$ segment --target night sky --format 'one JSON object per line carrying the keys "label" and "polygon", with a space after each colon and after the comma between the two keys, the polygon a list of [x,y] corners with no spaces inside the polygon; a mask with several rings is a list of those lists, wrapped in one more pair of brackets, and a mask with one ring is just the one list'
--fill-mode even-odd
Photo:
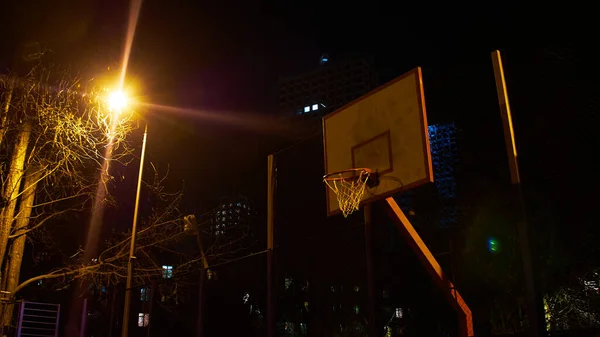
{"label": "night sky", "polygon": [[[369,54],[374,60],[382,82],[418,66],[423,66],[430,119],[448,120],[448,106],[453,106],[463,120],[497,123],[496,116],[478,116],[477,109],[466,103],[468,99],[483,100],[476,90],[475,80],[485,78],[487,88],[491,90],[489,54],[493,49],[514,50],[530,49],[564,41],[568,36],[572,45],[584,41],[593,31],[585,29],[585,19],[577,20],[560,11],[561,16],[551,15],[548,7],[534,8],[505,4],[501,7],[481,3],[477,5],[439,4],[424,2],[383,2],[353,3],[337,1],[148,1],[143,3],[130,61],[128,78],[140,84],[138,96],[146,102],[188,109],[182,110],[148,109],[141,111],[150,124],[148,158],[164,170],[169,164],[173,187],[185,180],[186,196],[184,206],[188,212],[199,212],[218,199],[236,193],[251,194],[262,186],[264,154],[256,151],[256,136],[281,132],[272,116],[276,101],[277,78],[316,66],[320,54],[341,55],[351,53]],[[53,52],[60,62],[90,76],[119,67],[128,16],[128,1],[34,1],[3,1],[2,16],[3,42],[0,47],[0,67],[11,68],[19,45],[31,41],[39,41]],[[132,144],[139,147],[141,136],[139,132],[132,136]],[[494,91],[486,91],[486,102],[493,104]],[[527,78],[527,68],[520,68],[518,75]],[[122,175],[134,177],[135,167]],[[133,196],[133,181],[130,187]]]}

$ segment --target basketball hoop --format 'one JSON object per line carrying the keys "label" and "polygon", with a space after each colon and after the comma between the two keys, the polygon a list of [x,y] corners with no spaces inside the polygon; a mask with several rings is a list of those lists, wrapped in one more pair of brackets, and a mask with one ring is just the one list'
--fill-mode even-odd
{"label": "basketball hoop", "polygon": [[345,217],[357,210],[358,210],[368,181],[371,174],[371,170],[367,168],[354,168],[347,170],[331,173],[324,176],[323,180],[332,191],[336,194],[339,206],[340,209]]}

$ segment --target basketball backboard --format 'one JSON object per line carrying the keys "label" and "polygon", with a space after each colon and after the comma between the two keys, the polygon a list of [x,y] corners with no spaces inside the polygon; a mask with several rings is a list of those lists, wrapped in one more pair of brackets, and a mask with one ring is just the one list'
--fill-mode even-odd
{"label": "basketball backboard", "polygon": [[[367,189],[362,198],[362,205],[429,182],[433,182],[433,173],[429,142],[421,69],[416,68],[363,96],[343,107],[323,117],[324,157],[326,174],[353,168],[367,168],[379,173],[379,185]],[[326,194],[328,216],[340,213],[338,202],[334,192],[326,187]]]}

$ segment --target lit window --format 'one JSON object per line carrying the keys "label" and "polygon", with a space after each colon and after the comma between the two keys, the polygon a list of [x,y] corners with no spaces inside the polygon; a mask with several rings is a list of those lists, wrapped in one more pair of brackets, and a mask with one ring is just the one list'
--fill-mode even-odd
{"label": "lit window", "polygon": [[139,313],[138,316],[138,327],[147,327],[149,323],[149,314],[141,313]]}
{"label": "lit window", "polygon": [[162,277],[166,279],[171,279],[173,276],[173,266],[163,265],[162,268]]}
{"label": "lit window", "polygon": [[305,106],[304,108],[304,112],[310,112],[310,106]]}
{"label": "lit window", "polygon": [[398,318],[402,318],[403,316],[403,309],[401,308],[396,308],[395,311],[395,317]]}
{"label": "lit window", "polygon": [[147,288],[146,287],[142,287],[141,289],[140,287],[140,300],[143,302],[145,302],[149,300],[149,293]]}
{"label": "lit window", "polygon": [[309,290],[309,282],[307,281],[306,280],[305,284],[302,285],[302,291],[304,292],[308,292]]}
{"label": "lit window", "polygon": [[314,104],[313,103],[312,108],[313,111],[318,110],[319,107],[318,104]]}

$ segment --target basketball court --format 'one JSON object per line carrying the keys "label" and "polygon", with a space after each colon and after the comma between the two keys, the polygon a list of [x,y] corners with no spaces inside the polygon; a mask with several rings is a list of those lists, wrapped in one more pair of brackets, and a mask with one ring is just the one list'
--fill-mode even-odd
{"label": "basketball court", "polygon": [[[288,233],[278,246],[283,256],[276,258],[280,277],[307,283],[299,274],[305,273],[324,284],[331,284],[327,292],[322,285],[318,296],[307,294],[305,312],[311,318],[309,306],[334,312],[325,319],[314,321],[313,326],[331,325],[336,313],[336,305],[354,296],[356,315],[362,315],[369,336],[380,336],[395,323],[400,325],[411,316],[421,318],[421,331],[438,320],[452,336],[473,336],[472,318],[470,310],[394,198],[404,192],[416,190],[433,182],[433,171],[429,145],[426,109],[421,70],[416,68],[328,115],[323,118],[323,134],[322,145],[313,140],[300,145],[294,153],[280,156],[275,165],[278,190],[287,190],[289,194],[278,193],[277,227],[285,226]],[[355,291],[334,300],[342,290],[339,284],[354,284]],[[389,299],[391,293],[395,294],[397,303],[390,318]],[[286,249],[288,257],[300,250],[305,252],[303,258],[286,259]],[[320,179],[315,164],[322,161],[325,175]],[[285,318],[285,314],[278,312],[278,322]],[[437,317],[426,317],[427,309]],[[396,248],[384,250],[385,243]],[[313,195],[320,189],[321,196]],[[322,154],[321,161],[315,158]]]}

